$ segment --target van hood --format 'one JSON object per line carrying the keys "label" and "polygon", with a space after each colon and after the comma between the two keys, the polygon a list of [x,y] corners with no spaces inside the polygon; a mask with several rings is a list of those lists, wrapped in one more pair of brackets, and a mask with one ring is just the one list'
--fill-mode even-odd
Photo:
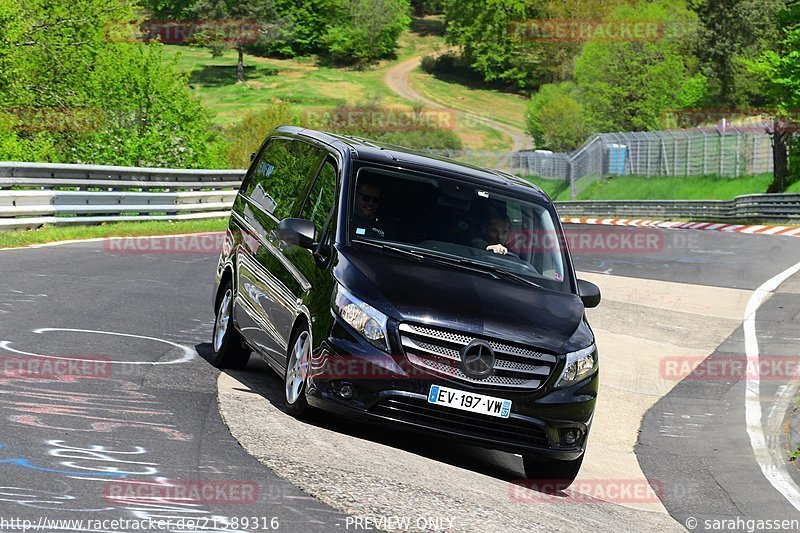
{"label": "van hood", "polygon": [[558,353],[584,348],[592,342],[593,336],[584,319],[584,306],[577,295],[536,288],[503,278],[495,279],[488,275],[431,262],[417,261],[381,251],[348,249],[340,249],[334,272],[336,279],[359,298],[398,321],[425,324],[524,344]]}

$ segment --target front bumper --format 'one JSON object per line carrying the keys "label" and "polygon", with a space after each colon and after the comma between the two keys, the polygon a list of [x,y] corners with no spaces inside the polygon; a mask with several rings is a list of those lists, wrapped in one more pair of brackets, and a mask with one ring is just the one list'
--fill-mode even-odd
{"label": "front bumper", "polygon": [[[520,392],[488,386],[477,386],[422,371],[411,366],[403,355],[389,355],[356,338],[328,338],[315,353],[310,364],[307,398],[310,405],[350,418],[456,439],[488,448],[515,453],[528,453],[551,459],[566,460],[578,459],[584,452],[595,405],[598,381],[597,373],[586,380],[569,388],[552,390],[548,382],[538,390]],[[512,400],[512,408],[509,418],[489,416],[427,403],[427,395],[433,383],[470,392]],[[577,442],[568,445],[563,441],[566,430],[579,431],[580,437]],[[342,394],[343,385],[348,385],[350,394]]]}

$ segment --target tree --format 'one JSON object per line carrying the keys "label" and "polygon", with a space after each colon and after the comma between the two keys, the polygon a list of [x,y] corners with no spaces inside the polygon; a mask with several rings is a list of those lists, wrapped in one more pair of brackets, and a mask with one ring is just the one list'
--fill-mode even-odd
{"label": "tree", "polygon": [[414,16],[417,17],[423,17],[427,15],[441,13],[443,8],[443,0],[411,0],[411,4]]}
{"label": "tree", "polygon": [[474,70],[480,74],[487,81],[501,81],[520,89],[530,86],[534,81],[531,71],[531,66],[544,60],[544,56],[536,51],[532,51],[527,43],[509,38],[509,30],[514,21],[523,21],[535,14],[526,4],[525,0],[445,0],[445,14],[446,40],[448,44],[460,46],[464,57]]}
{"label": "tree", "polygon": [[709,80],[708,102],[729,109],[740,108],[750,105],[763,105],[764,101],[760,89],[760,81],[757,75],[746,67],[743,60],[755,58],[774,46],[775,36],[778,31],[777,13],[784,4],[784,0],[697,0],[694,10],[699,16],[700,27],[697,54],[703,63],[703,71]]}
{"label": "tree", "polygon": [[526,116],[528,131],[533,138],[537,147],[558,151],[566,151],[579,147],[586,139],[588,133],[585,123],[583,106],[578,102],[577,89],[574,83],[564,82],[560,84],[545,84],[533,95],[529,104]]}
{"label": "tree", "polygon": [[144,0],[140,2],[152,15],[155,19],[178,20],[185,20],[190,14],[190,10],[197,0]]}
{"label": "tree", "polygon": [[334,62],[347,64],[366,65],[394,53],[398,36],[408,27],[410,20],[410,5],[408,0],[341,0],[338,6],[338,16],[322,38],[327,54]]}
{"label": "tree", "polygon": [[527,35],[528,31],[546,20],[561,22],[576,19],[590,21],[601,19],[607,15],[617,6],[628,4],[632,0],[607,0],[596,2],[588,2],[584,0],[564,0],[557,2],[546,0],[444,0],[447,43],[460,47],[464,57],[474,70],[487,81],[504,83],[518,90],[531,90],[545,83],[555,83],[571,79],[574,57],[580,50],[582,43],[577,38],[542,38]]}
{"label": "tree", "polygon": [[173,66],[163,61],[161,44],[110,40],[109,33],[116,26],[139,27],[133,0],[30,0],[23,2],[0,0],[0,159],[107,164],[159,165],[185,167],[220,166],[219,143],[210,128],[206,114],[198,102],[191,97],[184,77],[177,74]]}
{"label": "tree", "polygon": [[93,94],[98,107],[103,110],[103,127],[85,133],[71,150],[71,159],[87,164],[102,159],[106,164],[163,167],[185,167],[206,168],[224,165],[223,146],[217,146],[207,114],[200,103],[188,92],[186,76],[176,74],[175,59],[168,61],[164,58],[162,45],[144,45],[137,43],[119,43],[114,45],[113,53],[96,59],[94,75],[85,82]]}
{"label": "tree", "polygon": [[274,23],[278,19],[273,0],[199,0],[187,11],[206,25],[197,35],[193,36],[193,40],[209,47],[214,58],[220,56],[225,48],[232,48],[238,51],[237,71],[237,81],[244,82],[244,52],[246,44],[256,42],[259,33],[266,25]]}
{"label": "tree", "polygon": [[[784,192],[788,185],[800,179],[800,136],[797,131],[800,126],[800,71],[800,0],[790,0],[779,13],[780,34],[782,38],[777,49],[763,52],[761,56],[755,60],[747,62],[748,67],[754,72],[763,76],[765,80],[765,91],[772,105],[776,106],[775,127],[770,130],[773,141],[773,160],[774,170],[773,181],[767,192]],[[792,146],[791,161],[787,156],[787,146]]]}
{"label": "tree", "polygon": [[697,16],[678,2],[667,0],[657,0],[651,3],[642,2],[634,8],[622,7],[613,12],[612,19],[635,19],[660,21],[663,25],[663,35],[660,39],[618,42],[606,41],[588,41],[575,62],[575,80],[579,88],[579,99],[587,113],[587,124],[592,131],[663,130],[663,116],[668,111],[690,107],[702,99],[706,89],[706,79],[698,70],[698,65],[691,53],[697,30]]}
{"label": "tree", "polygon": [[280,28],[278,37],[262,44],[266,51],[290,57],[315,53],[323,51],[322,39],[331,23],[335,18],[338,4],[338,0],[275,0],[275,8],[280,21],[284,21]]}

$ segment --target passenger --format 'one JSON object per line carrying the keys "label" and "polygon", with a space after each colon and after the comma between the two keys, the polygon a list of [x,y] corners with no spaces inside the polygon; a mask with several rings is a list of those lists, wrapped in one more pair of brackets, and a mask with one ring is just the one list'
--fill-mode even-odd
{"label": "passenger", "polygon": [[442,207],[438,210],[432,225],[433,238],[439,241],[466,246],[471,245],[471,236],[470,225],[467,216],[467,211],[458,207]]}
{"label": "passenger", "polygon": [[473,247],[479,248],[499,254],[504,255],[510,254],[507,247],[507,242],[510,230],[510,220],[508,216],[497,212],[492,212],[484,221],[481,227],[482,236],[473,239],[471,243]]}
{"label": "passenger", "polygon": [[377,180],[369,176],[359,178],[355,197],[352,224],[352,232],[356,237],[385,238],[386,234],[382,224],[377,215],[382,197],[381,187]]}

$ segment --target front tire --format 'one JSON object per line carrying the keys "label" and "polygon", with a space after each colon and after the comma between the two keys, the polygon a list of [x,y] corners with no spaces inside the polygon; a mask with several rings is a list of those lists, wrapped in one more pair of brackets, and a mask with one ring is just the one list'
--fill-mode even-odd
{"label": "front tire", "polygon": [[221,369],[227,368],[238,369],[244,368],[248,363],[251,352],[244,344],[240,333],[236,329],[232,317],[234,295],[231,283],[228,281],[223,288],[218,306],[212,339],[212,352],[211,365]]}
{"label": "front tire", "polygon": [[523,454],[523,462],[526,477],[535,483],[541,483],[549,485],[556,484],[560,490],[565,489],[574,482],[580,470],[585,453],[578,458],[570,461],[550,460],[546,460],[534,455],[527,454]]}
{"label": "front tire", "polygon": [[293,337],[287,357],[287,362],[285,376],[285,391],[286,409],[288,413],[297,418],[306,418],[312,413],[313,409],[308,403],[306,398],[307,378],[312,346],[311,335],[307,327],[304,323],[298,329]]}

